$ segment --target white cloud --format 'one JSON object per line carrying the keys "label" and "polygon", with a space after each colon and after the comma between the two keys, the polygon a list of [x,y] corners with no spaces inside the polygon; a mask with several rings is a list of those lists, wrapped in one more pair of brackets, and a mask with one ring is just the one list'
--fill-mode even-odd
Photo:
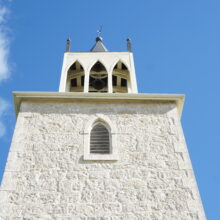
{"label": "white cloud", "polygon": [[[9,12],[7,8],[8,7],[3,6],[0,1],[0,82],[9,78],[10,74],[10,70],[8,61],[9,49],[9,39],[7,33],[6,17]],[[0,138],[4,136],[6,132],[6,128],[4,123],[3,122],[3,118],[8,110],[9,106],[9,103],[0,97]]]}
{"label": "white cloud", "polygon": [[5,114],[9,107],[9,103],[3,99],[1,97],[0,99],[0,138],[5,135],[6,131],[5,125],[3,124],[2,120]]}
{"label": "white cloud", "polygon": [[7,34],[7,26],[5,25],[6,19],[6,17],[9,12],[7,8],[3,6],[0,5],[0,82],[9,78],[10,74],[10,70],[8,61],[9,49],[9,42]]}

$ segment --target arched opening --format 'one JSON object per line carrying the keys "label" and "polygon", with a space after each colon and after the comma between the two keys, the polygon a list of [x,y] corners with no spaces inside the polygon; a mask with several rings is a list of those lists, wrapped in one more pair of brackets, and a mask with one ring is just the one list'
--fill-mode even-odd
{"label": "arched opening", "polygon": [[83,92],[84,90],[84,70],[81,64],[77,61],[72,64],[67,73],[66,91],[71,92]]}
{"label": "arched opening", "polygon": [[112,76],[112,81],[113,93],[126,93],[128,92],[128,88],[130,81],[130,74],[128,69],[125,64],[121,61],[118,61],[116,65],[114,66]]}
{"label": "arched opening", "polygon": [[89,92],[107,92],[108,90],[108,75],[106,69],[103,64],[99,61],[95,63],[91,69],[89,76]]}
{"label": "arched opening", "polygon": [[96,123],[93,127],[90,133],[90,153],[93,154],[110,154],[110,137],[109,132],[105,125],[102,123]]}

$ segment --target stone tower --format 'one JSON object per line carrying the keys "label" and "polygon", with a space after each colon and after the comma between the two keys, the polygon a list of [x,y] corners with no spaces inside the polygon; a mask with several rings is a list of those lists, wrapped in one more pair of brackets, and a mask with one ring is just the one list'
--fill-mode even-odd
{"label": "stone tower", "polygon": [[64,57],[60,83],[59,92],[13,92],[17,121],[0,191],[0,220],[206,220],[183,134],[180,121],[184,100],[184,95],[155,94],[138,94],[134,64],[130,40],[127,41],[128,51],[124,52],[109,52],[104,45],[99,35],[95,44],[89,52],[70,52],[70,40],[67,41],[67,47]]}

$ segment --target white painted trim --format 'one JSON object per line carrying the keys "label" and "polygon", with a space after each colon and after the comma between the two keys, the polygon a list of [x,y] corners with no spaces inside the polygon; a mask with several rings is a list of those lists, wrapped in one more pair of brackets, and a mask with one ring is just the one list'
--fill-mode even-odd
{"label": "white painted trim", "polygon": [[64,53],[63,63],[61,73],[60,79],[59,92],[64,92],[65,90],[66,85],[65,87],[66,82],[65,80],[66,78],[66,76],[64,76],[66,64],[67,63],[66,59],[67,53]]}
{"label": "white painted trim", "polygon": [[108,93],[112,93],[113,91],[112,78],[112,71],[109,71],[108,74]]}
{"label": "white painted trim", "polygon": [[88,93],[89,89],[89,74],[90,74],[88,70],[85,70],[85,74],[84,83],[84,93]]}
{"label": "white painted trim", "polygon": [[138,93],[137,83],[135,69],[133,55],[132,53],[129,54],[130,64],[130,68],[131,66],[130,73],[130,80],[129,78],[130,82],[130,88],[132,93]]}

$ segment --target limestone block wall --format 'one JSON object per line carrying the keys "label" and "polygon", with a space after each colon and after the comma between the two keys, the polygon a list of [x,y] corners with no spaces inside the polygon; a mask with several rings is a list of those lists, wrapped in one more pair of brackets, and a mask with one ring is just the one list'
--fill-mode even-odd
{"label": "limestone block wall", "polygon": [[[157,103],[153,102],[135,103],[79,102],[70,103],[36,102],[23,102],[19,113],[12,143],[0,191],[0,220],[111,220],[205,220],[204,214],[188,153],[175,104],[170,102]],[[83,161],[83,129],[89,118],[98,114],[102,114],[108,117],[117,127],[118,161]]]}

